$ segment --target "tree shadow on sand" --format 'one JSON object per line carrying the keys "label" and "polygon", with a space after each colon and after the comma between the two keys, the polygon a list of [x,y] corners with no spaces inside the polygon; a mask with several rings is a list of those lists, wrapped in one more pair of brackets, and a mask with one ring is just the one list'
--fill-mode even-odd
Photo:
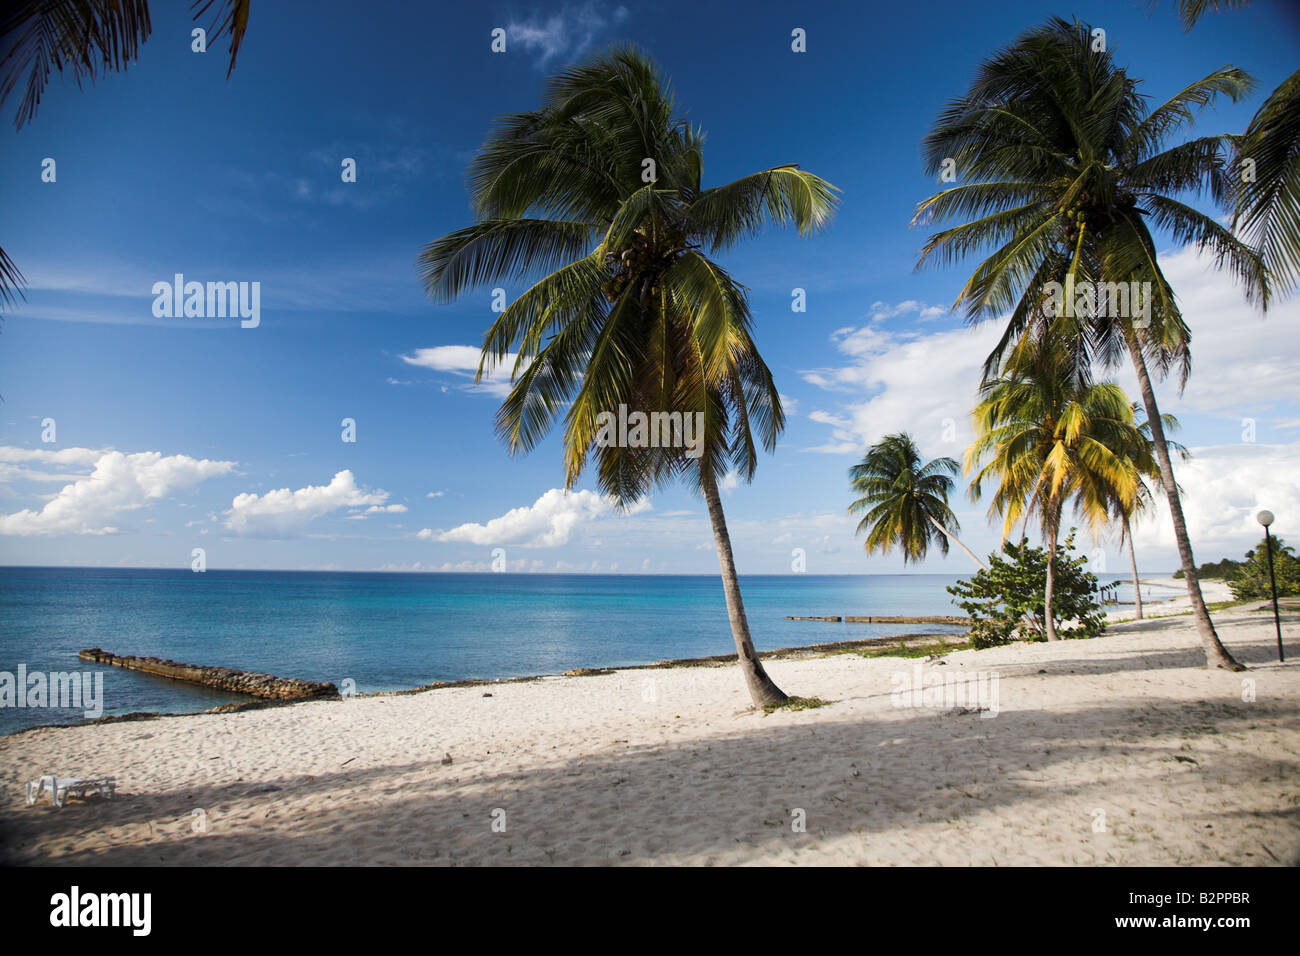
{"label": "tree shadow on sand", "polygon": [[[886,845],[913,862],[998,863],[985,844],[962,847],[961,829],[972,817],[1000,807],[1024,805],[1026,818],[1049,807],[1053,840],[1063,843],[1057,862],[1079,862],[1068,848],[1092,841],[1090,807],[1112,808],[1110,835],[1120,846],[1202,836],[1209,812],[1147,826],[1141,807],[1193,806],[1209,775],[1244,796],[1239,818],[1215,818],[1220,843],[1228,829],[1276,824],[1272,810],[1249,811],[1259,780],[1282,773],[1294,779],[1300,763],[1268,760],[1202,737],[1297,725],[1300,707],[1294,700],[1150,702],[1131,696],[1066,712],[1004,709],[995,719],[904,709],[847,720],[802,720],[798,714],[758,721],[744,732],[675,744],[637,746],[543,765],[524,772],[478,773],[472,754],[444,767],[432,742],[428,760],[301,777],[123,795],[118,800],[70,805],[60,811],[7,807],[0,816],[5,863],[88,865],[197,865],[271,859],[282,865],[415,864],[673,863],[684,860],[726,863],[739,858],[790,862],[827,840],[852,835],[862,842],[856,861],[870,864]],[[1088,766],[1099,749],[1130,756],[1142,780]],[[105,825],[136,828],[130,845],[108,845]],[[1006,858],[1028,836],[1014,814],[1008,826]],[[196,835],[190,826],[193,808],[205,808],[207,832]],[[1268,851],[1292,863],[1300,839]],[[806,811],[807,833],[792,832],[792,810]],[[1080,772],[1048,777],[1054,765],[1078,761]],[[492,832],[493,810],[506,813],[506,833]],[[1261,853],[1249,862],[1274,863]],[[1104,711],[1104,726],[1090,723]]]}

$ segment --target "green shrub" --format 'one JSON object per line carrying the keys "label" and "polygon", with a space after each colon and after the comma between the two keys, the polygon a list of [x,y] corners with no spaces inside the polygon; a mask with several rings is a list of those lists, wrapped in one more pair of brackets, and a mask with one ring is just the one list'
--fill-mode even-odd
{"label": "green shrub", "polygon": [[[1044,640],[1045,619],[1044,596],[1046,582],[1047,554],[1044,548],[1031,547],[1024,538],[1019,544],[1004,543],[1001,555],[990,555],[988,570],[979,570],[970,580],[961,580],[947,589],[971,618],[970,638],[975,647],[983,648],[1007,644],[1014,640]],[[1086,558],[1073,552],[1075,532],[1072,528],[1069,536],[1058,546],[1055,567],[1053,618],[1059,634],[1066,638],[1090,638],[1100,635],[1105,629],[1096,576],[1086,570]],[[1066,630],[1065,622],[1071,622],[1073,626]]]}
{"label": "green shrub", "polygon": [[[1206,562],[1199,567],[1197,574],[1200,579],[1230,579],[1240,569],[1245,565],[1241,562],[1226,558],[1218,562]],[[1173,573],[1173,577],[1177,579],[1183,579],[1184,571],[1180,568]]]}
{"label": "green shrub", "polygon": [[[1236,599],[1241,600],[1260,598],[1271,598],[1267,551],[1265,549],[1265,541],[1261,540],[1255,548],[1246,552],[1246,560],[1228,580],[1229,587]],[[1293,547],[1285,545],[1281,538],[1272,537],[1273,561],[1278,596],[1300,594],[1300,559],[1296,558]]]}

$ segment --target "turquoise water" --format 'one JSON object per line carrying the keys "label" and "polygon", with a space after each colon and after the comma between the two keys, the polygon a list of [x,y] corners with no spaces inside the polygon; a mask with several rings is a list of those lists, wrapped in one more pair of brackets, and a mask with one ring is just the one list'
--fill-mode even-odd
{"label": "turquoise water", "polygon": [[[15,674],[22,663],[28,672],[89,671],[76,653],[92,646],[119,654],[166,657],[188,663],[224,666],[339,684],[351,678],[360,692],[409,688],[434,681],[557,673],[576,667],[606,667],[729,653],[733,650],[720,579],[704,576],[320,573],[61,568],[0,568],[0,670]],[[960,630],[940,625],[876,625],[786,621],[785,615],[939,615],[960,613],[944,589],[957,576],[954,575],[760,576],[742,578],[742,590],[755,643],[760,650],[830,641]],[[242,698],[106,667],[103,672],[103,714],[198,711]],[[84,708],[0,708],[0,734],[39,724],[78,722]]]}

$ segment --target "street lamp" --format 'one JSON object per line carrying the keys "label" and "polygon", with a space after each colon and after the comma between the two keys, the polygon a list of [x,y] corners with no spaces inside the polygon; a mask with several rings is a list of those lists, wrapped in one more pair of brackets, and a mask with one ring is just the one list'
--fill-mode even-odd
{"label": "street lamp", "polygon": [[1264,526],[1266,535],[1266,547],[1276,631],[1279,662],[1284,662],[1284,657],[1275,579],[1272,554],[1271,535],[1269,529],[1275,518],[1272,512],[1263,509],[1256,517],[1260,524]]}

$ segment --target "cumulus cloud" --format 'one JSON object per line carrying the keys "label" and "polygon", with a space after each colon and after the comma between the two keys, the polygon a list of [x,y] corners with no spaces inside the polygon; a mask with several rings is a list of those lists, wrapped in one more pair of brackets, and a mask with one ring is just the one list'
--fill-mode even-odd
{"label": "cumulus cloud", "polygon": [[61,482],[75,481],[103,455],[109,450],[74,447],[56,450],[50,449],[28,449],[9,446],[0,446],[0,481],[26,480],[44,482]]}
{"label": "cumulus cloud", "polygon": [[498,397],[505,397],[511,389],[510,377],[518,357],[512,353],[508,354],[476,385],[473,379],[479,367],[481,351],[478,347],[463,345],[449,345],[417,349],[410,355],[399,356],[407,364],[450,374],[469,381],[457,387],[469,391],[482,392]]}
{"label": "cumulus cloud", "polygon": [[236,464],[228,461],[197,460],[185,455],[166,456],[154,451],[127,454],[117,451],[98,452],[77,448],[50,452],[8,448],[0,458],[7,463],[27,461],[64,466],[93,465],[92,472],[67,484],[38,511],[27,509],[12,514],[0,515],[0,534],[23,535],[78,534],[99,535],[117,533],[120,529],[113,522],[120,514],[141,509],[212,477],[229,474]]}
{"label": "cumulus cloud", "polygon": [[[1238,558],[1264,535],[1254,515],[1267,508],[1279,516],[1274,531],[1300,545],[1300,443],[1270,445],[1241,443],[1191,448],[1192,456],[1187,462],[1175,459],[1174,470],[1182,492],[1181,498],[1189,535],[1200,562],[1226,555]],[[1140,519],[1133,529],[1136,548],[1171,549],[1174,536],[1163,491],[1155,488],[1156,507],[1154,513]]]}
{"label": "cumulus cloud", "polygon": [[[1264,316],[1245,302],[1240,285],[1192,247],[1161,257],[1161,266],[1178,296],[1179,305],[1192,332],[1193,371],[1183,395],[1179,396],[1172,381],[1158,389],[1162,412],[1194,412],[1231,418],[1258,413],[1285,401],[1293,406],[1300,393],[1300,362],[1296,362],[1296,344],[1300,339],[1300,295],[1276,304]],[[1136,377],[1127,363],[1113,374],[1129,394],[1137,396]]]}
{"label": "cumulus cloud", "polygon": [[830,337],[833,344],[848,360],[846,365],[803,371],[803,379],[828,391],[866,394],[864,401],[850,401],[837,411],[812,410],[807,419],[831,427],[832,441],[804,450],[832,454],[853,454],[888,433],[909,430],[927,453],[953,454],[970,439],[968,420],[975,398],[983,362],[1000,334],[995,321],[973,329],[959,328],[923,335],[911,329],[896,331],[885,328],[881,319],[872,319],[863,327],[839,329]]}
{"label": "cumulus cloud", "polygon": [[920,321],[928,321],[940,318],[948,314],[950,310],[939,306],[931,306],[916,300],[907,300],[894,304],[877,301],[870,306],[870,319],[877,320],[913,315]]}
{"label": "cumulus cloud", "polygon": [[610,7],[589,1],[578,5],[566,5],[558,12],[548,15],[533,12],[525,19],[508,21],[506,28],[507,51],[515,43],[534,56],[534,64],[540,67],[557,58],[564,57],[573,58],[590,47],[605,30],[626,20],[628,12],[624,6]]}
{"label": "cumulus cloud", "polygon": [[[804,380],[831,393],[846,395],[843,406],[831,412],[815,410],[806,417],[831,427],[833,440],[805,450],[841,454],[859,451],[885,434],[909,429],[927,454],[956,454],[971,441],[969,417],[984,362],[1005,323],[999,318],[972,328],[947,329],[927,334],[912,326],[892,327],[885,320],[906,313],[925,317],[929,308],[912,301],[891,305],[875,302],[865,325],[838,328],[829,339],[845,360],[843,364],[802,371]],[[1172,380],[1157,387],[1162,412],[1194,412],[1228,418],[1249,417],[1295,400],[1300,393],[1300,363],[1294,362],[1295,342],[1300,339],[1300,295],[1277,304],[1264,316],[1246,302],[1238,284],[1192,247],[1160,255],[1161,266],[1178,294],[1179,304],[1192,331],[1193,374],[1183,395],[1179,396]],[[1101,377],[1113,377],[1135,400],[1138,394],[1135,374],[1125,361],[1117,368],[1098,371]],[[1281,418],[1276,428],[1294,427],[1295,421]]]}
{"label": "cumulus cloud", "polygon": [[396,509],[405,510],[401,505],[385,507],[389,494],[381,490],[367,490],[358,485],[352,472],[346,469],[337,473],[327,485],[305,487],[295,490],[284,488],[269,491],[262,495],[242,493],[234,498],[225,524],[228,529],[238,534],[259,537],[293,536],[314,519],[339,510],[358,508],[371,509],[366,513]]}
{"label": "cumulus cloud", "polygon": [[[570,492],[560,489],[551,489],[538,498],[532,505],[517,507],[485,523],[467,523],[445,531],[422,529],[417,537],[438,542],[458,542],[484,546],[552,547],[565,544],[579,526],[617,514],[613,500],[589,490]],[[636,514],[650,509],[649,501],[643,500],[621,513]]]}

